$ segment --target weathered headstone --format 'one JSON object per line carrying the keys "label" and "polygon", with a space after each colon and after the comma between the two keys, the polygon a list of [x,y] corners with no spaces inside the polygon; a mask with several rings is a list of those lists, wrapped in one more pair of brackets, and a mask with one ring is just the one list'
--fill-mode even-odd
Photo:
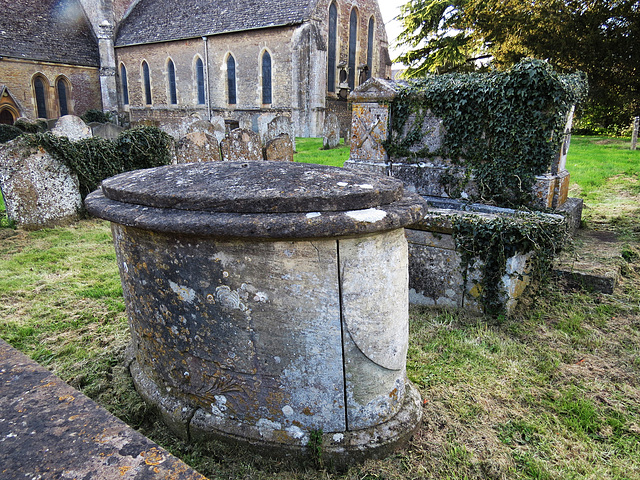
{"label": "weathered headstone", "polygon": [[268,124],[277,116],[272,113],[263,113],[258,118],[258,132],[260,135],[261,140],[264,145],[272,138],[267,138],[267,130]]}
{"label": "weathered headstone", "polygon": [[635,117],[634,119],[632,137],[631,150],[636,150],[637,148],[638,135],[638,131],[640,128],[640,117]]}
{"label": "weathered headstone", "polygon": [[69,140],[74,141],[92,137],[92,133],[91,129],[80,117],[71,115],[66,115],[59,118],[55,127],[51,131],[52,134],[61,137],[63,136],[69,138]]}
{"label": "weathered headstone", "polygon": [[213,127],[213,132],[211,133],[216,139],[219,143],[223,140],[226,135],[226,130],[225,121],[223,117],[219,116],[215,116],[211,118],[210,122]]}
{"label": "weathered headstone", "polygon": [[214,136],[207,132],[201,131],[196,131],[186,135],[180,139],[177,145],[176,152],[176,163],[180,164],[185,163],[213,161],[218,161],[222,160],[219,143]]}
{"label": "weathered headstone", "polygon": [[291,141],[294,152],[296,147],[295,140],[295,127],[291,119],[291,118],[283,116],[275,116],[267,125],[267,131],[262,143],[266,144],[268,141],[276,138],[282,134],[287,134]]}
{"label": "weathered headstone", "polygon": [[340,126],[338,118],[336,114],[330,113],[325,116],[323,128],[323,149],[330,149],[338,147],[340,142]]}
{"label": "weathered headstone", "polygon": [[230,161],[246,161],[263,160],[263,153],[259,135],[251,130],[241,129],[234,129],[221,143],[221,147],[223,160]]}
{"label": "weathered headstone", "polygon": [[93,136],[113,140],[115,140],[123,130],[125,129],[112,123],[93,123],[95,124],[90,124],[90,126]]}
{"label": "weathered headstone", "polygon": [[268,141],[264,150],[264,156],[265,160],[286,161],[293,161],[294,150],[292,141],[287,134],[282,134],[277,137]]}
{"label": "weathered headstone", "polygon": [[238,119],[239,127],[241,129],[252,131],[254,131],[253,127],[253,123],[252,116],[249,114],[245,113],[240,115]]}
{"label": "weathered headstone", "polygon": [[77,220],[79,211],[82,206],[78,178],[68,167],[52,157],[41,148],[31,146],[20,137],[3,145],[0,149],[0,188],[3,194],[8,217],[16,221],[18,225],[28,229],[38,229],[67,224]]}
{"label": "weathered headstone", "polygon": [[215,137],[219,144],[226,135],[225,128],[225,122],[223,118],[218,116],[214,116],[216,117],[212,117],[211,121],[205,120],[199,120],[194,122],[189,125],[186,131],[187,134],[195,132],[205,132]]}

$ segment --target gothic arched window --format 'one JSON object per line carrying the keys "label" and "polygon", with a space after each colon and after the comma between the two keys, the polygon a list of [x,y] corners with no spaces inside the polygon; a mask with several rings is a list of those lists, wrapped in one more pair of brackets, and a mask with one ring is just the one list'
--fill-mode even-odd
{"label": "gothic arched window", "polygon": [[348,66],[348,85],[352,91],[355,87],[356,61],[357,41],[357,31],[358,15],[355,8],[351,10],[350,18],[349,39]]}
{"label": "gothic arched window", "polygon": [[272,68],[271,57],[269,53],[265,51],[262,57],[262,104],[272,104]]}
{"label": "gothic arched window", "polygon": [[328,92],[335,92],[336,76],[336,61],[337,39],[337,7],[335,2],[332,3],[329,9],[329,27],[328,50],[328,65],[327,86]]}
{"label": "gothic arched window", "polygon": [[234,57],[230,54],[227,60],[227,73],[228,95],[228,103],[232,105],[237,104],[236,91],[236,65]]}
{"label": "gothic arched window", "polygon": [[47,118],[46,96],[45,85],[43,79],[38,76],[33,79],[33,85],[35,94],[37,114],[37,118]]}
{"label": "gothic arched window", "polygon": [[120,74],[120,78],[122,90],[122,98],[124,106],[129,104],[128,82],[127,77],[127,73],[125,65],[121,63]]}
{"label": "gothic arched window", "polygon": [[148,105],[152,104],[151,88],[150,81],[150,70],[148,65],[146,61],[143,61],[142,66],[143,79],[143,83],[145,103]]}
{"label": "gothic arched window", "polygon": [[177,104],[177,96],[176,79],[174,62],[169,58],[167,65],[168,84],[169,90],[169,102],[173,105]]}
{"label": "gothic arched window", "polygon": [[58,78],[56,88],[57,88],[58,100],[60,116],[64,116],[69,114],[69,107],[68,98],[69,90],[67,81],[62,77]]}
{"label": "gothic arched window", "polygon": [[366,77],[367,79],[371,78],[372,73],[373,69],[373,60],[374,40],[374,36],[375,26],[374,19],[372,16],[369,21],[368,30],[367,58],[367,68]]}
{"label": "gothic arched window", "polygon": [[205,88],[204,69],[204,65],[202,59],[198,58],[196,62],[196,67],[197,89],[197,94],[198,104],[205,105]]}

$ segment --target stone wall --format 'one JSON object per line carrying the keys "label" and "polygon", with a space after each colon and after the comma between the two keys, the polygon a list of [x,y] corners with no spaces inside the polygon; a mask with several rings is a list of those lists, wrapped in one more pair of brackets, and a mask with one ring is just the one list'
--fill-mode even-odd
{"label": "stone wall", "polygon": [[[176,122],[178,117],[196,114],[205,119],[209,115],[220,115],[227,119],[239,121],[246,116],[255,128],[258,116],[267,113],[289,116],[294,121],[297,136],[321,136],[325,109],[345,115],[346,102],[337,103],[337,94],[328,92],[327,84],[328,0],[322,0],[317,5],[311,20],[301,25],[231,33],[207,37],[207,44],[200,38],[144,45],[116,47],[118,90],[122,89],[120,74],[121,64],[127,68],[129,105],[122,105],[122,91],[119,92],[120,109],[129,112],[133,123],[148,119],[160,124]],[[358,27],[356,57],[356,66],[367,64],[368,21],[374,18],[373,76],[388,77],[390,73],[388,46],[384,24],[376,0],[338,0],[338,24],[337,63],[348,60],[350,11],[355,8],[358,13]],[[272,104],[262,105],[261,66],[262,54],[269,51],[272,62]],[[209,104],[198,104],[195,62],[198,55],[205,63],[205,75],[208,79]],[[232,54],[236,64],[236,104],[228,104],[227,61]],[[152,105],[145,105],[141,64],[144,59],[150,67]],[[177,105],[170,105],[167,64],[170,58],[175,66],[177,94]],[[344,134],[349,125],[345,120]],[[356,86],[360,82],[356,74]]]}
{"label": "stone wall", "polygon": [[6,58],[2,60],[2,82],[19,104],[19,114],[30,119],[35,119],[37,115],[35,96],[33,89],[32,82],[34,75],[38,74],[44,79],[47,113],[48,118],[56,118],[60,116],[60,110],[56,83],[61,76],[66,79],[70,88],[67,92],[69,114],[82,115],[87,109],[102,109],[99,75],[99,68],[49,63],[41,63],[30,61]]}

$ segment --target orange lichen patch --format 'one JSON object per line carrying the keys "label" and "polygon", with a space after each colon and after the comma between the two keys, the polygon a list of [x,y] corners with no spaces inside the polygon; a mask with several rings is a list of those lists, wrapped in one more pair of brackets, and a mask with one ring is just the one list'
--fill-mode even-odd
{"label": "orange lichen patch", "polygon": [[313,415],[313,413],[310,409],[309,407],[305,407],[302,411],[303,414],[309,416]]}
{"label": "orange lichen patch", "polygon": [[398,398],[398,390],[399,389],[395,388],[389,393],[389,398],[394,399],[392,400],[397,400]]}
{"label": "orange lichen patch", "polygon": [[72,421],[80,417],[80,415],[73,415],[67,420]]}
{"label": "orange lichen patch", "polygon": [[68,394],[60,397],[59,396],[59,401],[64,401],[73,402],[75,399],[74,395]]}
{"label": "orange lichen patch", "polygon": [[145,464],[152,466],[159,465],[166,461],[166,458],[164,454],[160,449],[154,447],[149,450],[141,453],[145,460]]}
{"label": "orange lichen patch", "polygon": [[127,466],[122,466],[118,469],[120,470],[120,475],[123,476],[133,467]]}
{"label": "orange lichen patch", "polygon": [[[56,383],[54,382],[49,382],[41,386],[44,387],[51,387],[56,385]],[[43,380],[43,382],[45,381],[47,380]]]}

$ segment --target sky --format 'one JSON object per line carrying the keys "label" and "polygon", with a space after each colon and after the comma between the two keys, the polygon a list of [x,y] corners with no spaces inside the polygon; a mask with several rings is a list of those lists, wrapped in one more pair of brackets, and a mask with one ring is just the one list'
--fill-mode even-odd
{"label": "sky", "polygon": [[400,12],[400,6],[408,2],[405,0],[379,0],[378,2],[380,7],[383,19],[384,19],[390,46],[390,55],[392,59],[396,58],[400,52],[395,48],[396,38],[401,31],[402,30],[400,22],[393,20]]}

